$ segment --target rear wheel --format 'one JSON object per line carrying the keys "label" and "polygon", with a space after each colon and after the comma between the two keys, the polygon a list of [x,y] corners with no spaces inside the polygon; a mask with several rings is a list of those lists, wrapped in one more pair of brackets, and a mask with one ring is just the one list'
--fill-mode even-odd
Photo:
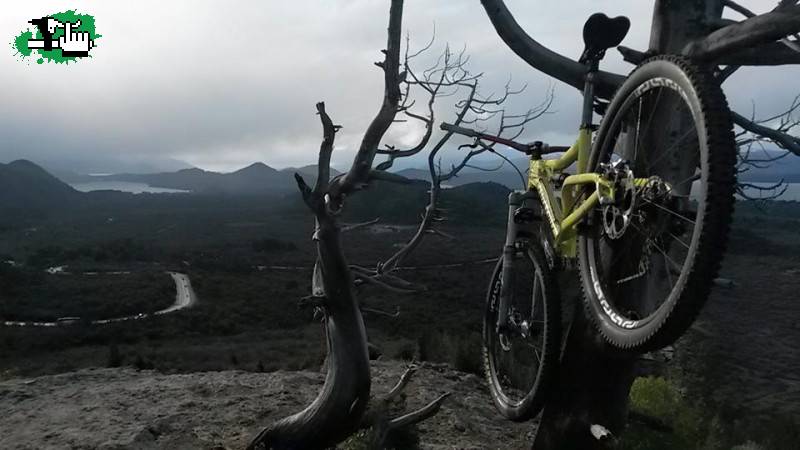
{"label": "rear wheel", "polygon": [[502,283],[502,257],[496,267],[488,290],[483,330],[484,362],[487,381],[495,406],[501,414],[514,421],[524,421],[536,416],[544,405],[544,401],[556,374],[560,353],[560,306],[557,287],[544,253],[538,244],[520,243],[519,248],[524,248],[515,259],[513,281],[507,314],[509,324],[506,330],[497,330],[500,294]]}
{"label": "rear wheel", "polygon": [[[642,351],[663,347],[673,342],[690,326],[707,298],[725,250],[734,201],[736,149],[728,106],[719,85],[709,73],[681,58],[665,56],[651,59],[635,70],[623,84],[611,102],[594,144],[588,170],[609,173],[629,182],[620,184],[614,204],[599,207],[588,219],[589,223],[579,241],[579,258],[588,314],[606,340],[617,347]],[[630,176],[650,179],[644,186],[632,187]]]}

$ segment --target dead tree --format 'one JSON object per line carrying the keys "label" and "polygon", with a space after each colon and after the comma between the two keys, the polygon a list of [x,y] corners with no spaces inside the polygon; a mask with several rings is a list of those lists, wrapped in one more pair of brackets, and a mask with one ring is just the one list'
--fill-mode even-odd
{"label": "dead tree", "polygon": [[[644,52],[620,46],[621,52],[626,61],[636,64],[653,55],[670,53],[687,56],[702,64],[718,67],[718,76],[721,82],[742,66],[770,66],[800,63],[799,42],[796,35],[800,30],[800,7],[797,0],[781,0],[773,11],[757,16],[737,3],[729,0],[655,0],[649,49]],[[589,449],[606,448],[613,444],[613,436],[620,434],[626,423],[628,394],[635,372],[636,356],[615,351],[606,345],[582,313],[580,292],[566,293],[564,300],[572,303],[574,316],[566,344],[559,383],[544,411],[533,446],[534,450],[557,449]],[[522,29],[502,0],[480,0],[498,35],[514,53],[534,68],[581,90],[585,69],[578,62],[545,48]],[[798,155],[798,138],[788,134],[786,129],[774,129],[733,112],[734,123],[748,133],[765,138]],[[597,96],[608,100],[624,78],[618,74],[601,72],[597,78]],[[746,16],[741,22],[722,19],[725,6]],[[577,274],[566,274],[573,279]]]}
{"label": "dead tree", "polygon": [[[341,238],[342,229],[337,219],[345,205],[346,199],[375,181],[404,182],[410,181],[386,171],[396,158],[416,155],[427,147],[434,130],[434,102],[440,96],[453,95],[455,90],[467,88],[470,93],[462,108],[472,110],[479,101],[503,103],[498,98],[480,100],[476,98],[477,75],[472,75],[464,69],[467,59],[462,52],[454,55],[447,48],[434,67],[417,74],[408,63],[421,52],[410,54],[407,48],[402,65],[400,57],[403,0],[392,0],[389,13],[388,41],[383,60],[376,63],[384,74],[384,95],[381,107],[368,127],[349,171],[331,180],[330,161],[336,133],[341,126],[335,125],[321,102],[316,105],[323,127],[323,140],[319,150],[318,175],[314,187],[309,187],[300,175],[294,175],[306,204],[315,216],[316,228],[313,236],[317,249],[317,258],[312,279],[312,295],[301,300],[301,305],[313,307],[322,317],[325,328],[328,348],[327,373],[323,388],[315,400],[301,412],[277,421],[266,428],[252,441],[248,449],[321,449],[333,446],[360,430],[368,427],[372,437],[369,445],[379,448],[383,440],[391,431],[414,424],[429,417],[438,411],[447,394],[442,395],[421,409],[394,418],[389,416],[387,407],[408,384],[417,366],[412,366],[403,375],[397,385],[382,399],[370,399],[371,382],[366,334],[361,309],[354,290],[356,282],[369,282],[395,289],[403,289],[411,284],[382,271],[365,273],[365,269],[349,265],[345,258]],[[424,122],[426,130],[419,144],[412,148],[401,150],[392,146],[380,147],[385,134],[401,111],[408,117]],[[418,114],[410,111],[414,103],[410,90],[419,87],[428,95],[427,114]],[[387,161],[372,167],[377,154],[387,155]],[[481,152],[468,153],[460,167],[465,166],[471,157]],[[437,142],[436,152],[446,141],[448,137]],[[348,227],[353,229],[373,223],[367,222]],[[461,168],[450,171],[453,177]]]}
{"label": "dead tree", "polygon": [[318,103],[317,108],[323,127],[323,139],[319,153],[317,180],[313,188],[309,187],[299,174],[294,175],[305,202],[315,216],[316,228],[313,238],[317,248],[317,262],[314,272],[312,297],[307,300],[323,313],[328,347],[328,368],[323,388],[315,400],[301,412],[275,422],[262,431],[247,448],[286,449],[323,449],[342,441],[358,429],[369,401],[371,382],[365,327],[353,287],[353,277],[342,248],[340,227],[337,218],[347,196],[354,194],[373,180],[383,178],[385,174],[372,169],[374,157],[384,135],[395,119],[401,99],[400,81],[406,76],[399,71],[403,0],[392,0],[389,14],[388,37],[383,61],[376,63],[384,73],[384,96],[380,109],[367,128],[350,170],[341,176],[330,180],[330,160],[336,132],[340,127],[335,125],[327,113],[324,103]]}

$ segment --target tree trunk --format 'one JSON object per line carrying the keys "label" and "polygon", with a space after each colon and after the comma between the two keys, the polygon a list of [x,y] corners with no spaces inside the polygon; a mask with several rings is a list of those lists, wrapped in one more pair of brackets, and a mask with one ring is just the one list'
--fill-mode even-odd
{"label": "tree trunk", "polygon": [[325,289],[325,324],[328,346],[328,370],[323,388],[316,400],[303,411],[278,421],[265,430],[253,443],[250,448],[262,447],[276,450],[321,449],[342,441],[358,428],[370,397],[370,371],[364,323],[353,291],[347,264],[342,255],[339,229],[334,220],[327,218],[319,223],[317,234],[318,260],[321,268]]}
{"label": "tree trunk", "polygon": [[689,42],[706,36],[711,30],[709,25],[722,17],[723,0],[657,0],[655,4],[649,48],[651,52],[661,54],[666,53],[679,54]]}
{"label": "tree trunk", "polygon": [[369,402],[371,382],[365,327],[353,288],[352,277],[342,249],[340,228],[334,215],[329,214],[325,199],[329,181],[329,161],[337,128],[325,111],[324,103],[318,103],[317,108],[323,125],[324,137],[320,150],[318,166],[318,176],[314,190],[307,186],[299,175],[295,176],[306,203],[314,213],[316,220],[314,238],[317,249],[317,261],[312,279],[312,302],[324,312],[328,350],[327,373],[323,388],[314,401],[302,411],[277,421],[262,431],[248,446],[249,450],[263,449],[284,450],[315,449],[327,448],[345,439],[360,426],[362,416]]}
{"label": "tree trunk", "polygon": [[401,93],[398,85],[404,76],[399,71],[399,62],[402,22],[403,0],[391,0],[384,62],[376,63],[384,72],[385,91],[381,107],[367,129],[351,168],[344,176],[330,181],[330,160],[336,132],[340,127],[333,124],[322,102],[316,105],[323,127],[323,139],[319,153],[317,178],[313,191],[298,173],[294,175],[304,200],[315,216],[317,225],[314,237],[317,249],[317,263],[314,271],[311,301],[324,312],[328,351],[327,373],[324,386],[314,401],[302,411],[273,423],[261,432],[248,446],[248,450],[264,449],[283,450],[310,450],[327,448],[338,444],[360,428],[361,420],[369,402],[371,383],[367,341],[364,323],[353,288],[353,277],[341,246],[341,231],[336,218],[346,196],[361,189],[370,181],[375,153],[385,132],[394,121]]}

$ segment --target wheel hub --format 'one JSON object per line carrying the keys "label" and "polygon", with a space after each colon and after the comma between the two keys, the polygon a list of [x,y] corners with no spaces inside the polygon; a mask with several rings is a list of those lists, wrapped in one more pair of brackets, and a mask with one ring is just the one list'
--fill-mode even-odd
{"label": "wheel hub", "polygon": [[603,207],[602,214],[602,221],[605,233],[611,239],[616,240],[623,236],[631,222],[633,216],[637,193],[634,183],[634,178],[633,173],[628,164],[622,160],[605,167],[604,175],[614,183],[615,193],[614,202]]}

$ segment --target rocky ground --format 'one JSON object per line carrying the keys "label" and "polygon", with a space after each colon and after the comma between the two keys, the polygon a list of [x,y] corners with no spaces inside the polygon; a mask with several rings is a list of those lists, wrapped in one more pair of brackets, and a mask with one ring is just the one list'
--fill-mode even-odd
{"label": "rocky ground", "polygon": [[[314,398],[325,376],[316,372],[287,372],[255,373],[232,371],[172,375],[122,368],[118,369],[91,369],[30,379],[14,379],[0,382],[0,449],[241,449],[260,428],[275,418],[297,411]],[[419,425],[421,447],[427,449],[515,449],[528,448],[532,439],[532,424],[513,424],[501,418],[494,410],[483,382],[476,376],[457,372],[444,365],[424,364],[406,390],[408,408],[420,407],[444,392],[453,392],[437,416]],[[395,361],[373,363],[373,394],[380,395],[391,388],[405,369],[404,363]]]}
{"label": "rocky ground", "polygon": [[723,404],[750,416],[800,418],[800,372],[797,365],[800,360],[800,305],[797,294],[800,290],[800,259],[775,256],[767,252],[763,254],[728,255],[721,275],[736,281],[736,286],[730,289],[716,289],[690,332],[678,343],[679,365],[689,373],[691,383],[708,387],[707,395],[719,404]]}

